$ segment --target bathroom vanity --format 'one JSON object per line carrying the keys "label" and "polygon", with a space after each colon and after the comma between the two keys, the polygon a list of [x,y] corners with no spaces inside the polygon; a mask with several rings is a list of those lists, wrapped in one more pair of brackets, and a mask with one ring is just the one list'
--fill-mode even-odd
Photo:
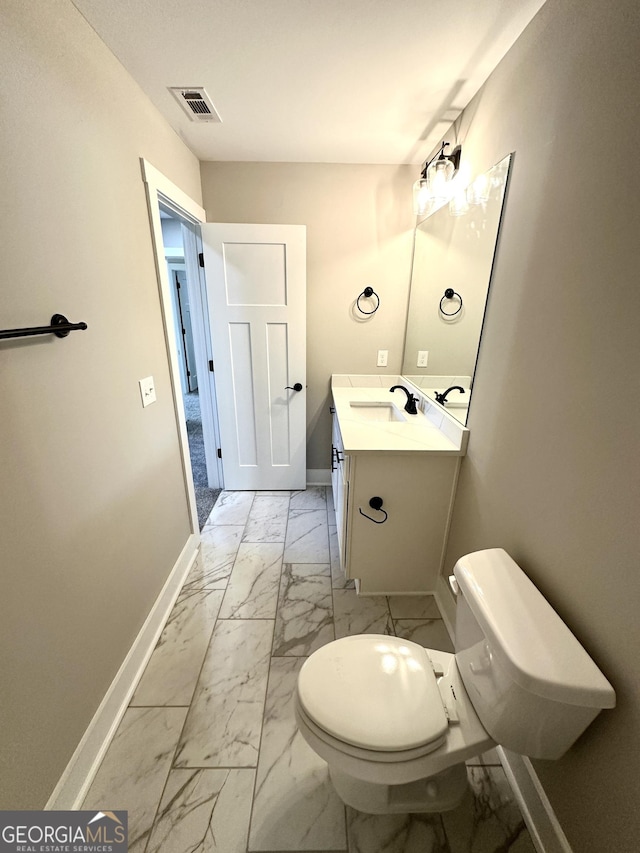
{"label": "bathroom vanity", "polygon": [[405,384],[400,376],[349,376],[333,375],[331,385],[333,401],[332,484],[341,566],[347,577],[356,579],[359,594],[421,594],[434,593],[441,564],[460,461],[466,451],[469,430],[417,389],[408,387],[417,397],[417,415],[408,414],[404,408],[407,398],[402,390],[388,391],[395,384]]}

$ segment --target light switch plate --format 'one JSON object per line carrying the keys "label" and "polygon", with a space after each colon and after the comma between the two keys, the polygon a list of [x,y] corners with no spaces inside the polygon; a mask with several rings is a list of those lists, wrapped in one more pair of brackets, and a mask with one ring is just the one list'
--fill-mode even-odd
{"label": "light switch plate", "polygon": [[417,360],[417,367],[422,368],[426,368],[428,363],[428,359],[429,351],[418,351]]}
{"label": "light switch plate", "polygon": [[143,379],[139,380],[139,384],[143,408],[156,401],[156,394],[153,376],[150,376]]}
{"label": "light switch plate", "polygon": [[388,350],[378,350],[377,363],[377,367],[386,367],[388,363]]}

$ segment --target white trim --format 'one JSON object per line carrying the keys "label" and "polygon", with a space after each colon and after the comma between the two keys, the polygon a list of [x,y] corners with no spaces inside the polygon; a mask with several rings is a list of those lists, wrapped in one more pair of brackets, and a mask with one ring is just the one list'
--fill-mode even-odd
{"label": "white trim", "polygon": [[45,806],[46,810],[67,810],[80,808],[108,747],[127,708],[128,704],[150,658],[187,575],[197,556],[200,539],[199,534],[191,534],[128,653]]}
{"label": "white trim", "polygon": [[179,214],[189,221],[200,223],[205,221],[206,215],[204,209],[143,158],[141,158],[141,168],[147,194],[147,201],[158,281],[166,344],[167,348],[176,422],[178,430],[182,465],[192,533],[199,533],[199,526],[196,502],[183,401],[183,392],[180,374],[180,365],[174,331],[175,323],[175,313],[171,296],[171,290],[165,257],[158,194],[162,195]]}
{"label": "white trim", "polygon": [[141,158],[141,163],[143,179],[148,185],[153,186],[156,190],[166,196],[192,219],[198,222],[202,222],[206,221],[206,215],[205,210],[145,159]]}
{"label": "white trim", "polygon": [[540,853],[572,853],[572,849],[528,757],[517,754],[498,746],[498,753],[509,782],[517,799],[536,849]]}
{"label": "white trim", "polygon": [[306,469],[306,482],[308,486],[324,486],[331,485],[331,473],[330,469]]}

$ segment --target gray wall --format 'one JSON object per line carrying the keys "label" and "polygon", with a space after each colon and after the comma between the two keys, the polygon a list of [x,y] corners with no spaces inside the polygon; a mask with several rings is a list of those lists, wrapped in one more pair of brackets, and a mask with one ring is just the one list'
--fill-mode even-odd
{"label": "gray wall", "polygon": [[[411,190],[416,170],[406,166],[323,164],[205,162],[201,164],[203,196],[208,221],[301,224],[307,225],[307,468],[328,470],[330,463],[331,429],[329,411],[329,381],[332,373],[399,373],[401,364],[410,271],[413,220]],[[351,305],[367,285],[372,285],[381,298],[381,309],[365,323],[353,319]],[[377,349],[390,351],[387,370],[376,368]]]}
{"label": "gray wall", "polygon": [[640,828],[638,801],[638,757],[640,750],[640,576],[639,473],[640,398],[638,391],[640,291],[638,284],[638,235],[640,231],[639,89],[640,21],[636,0],[622,0],[613,6],[600,0],[549,0],[457,123],[457,140],[477,172],[514,150],[513,169],[468,426],[471,431],[468,454],[462,466],[445,569],[449,571],[460,554],[486,547],[504,546],[523,567],[589,651],[617,690],[618,708],[603,713],[562,761],[534,763],[575,853],[637,850]]}
{"label": "gray wall", "polygon": [[[39,808],[45,803],[133,641],[190,533],[146,204],[138,157],[145,157],[198,201],[200,193],[199,165],[68,0],[35,3],[7,0],[2,3],[0,161],[2,194],[0,326],[7,328],[46,324],[55,311],[88,323],[88,329],[60,340],[51,337],[0,343],[0,495],[2,586],[0,606],[0,808]],[[153,374],[159,402],[142,410],[137,379]]]}

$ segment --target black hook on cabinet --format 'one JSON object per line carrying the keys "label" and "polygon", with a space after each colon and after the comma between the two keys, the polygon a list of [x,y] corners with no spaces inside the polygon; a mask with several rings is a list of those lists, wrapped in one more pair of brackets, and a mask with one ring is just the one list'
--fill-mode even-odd
{"label": "black hook on cabinet", "polygon": [[383,504],[383,499],[377,496],[373,496],[369,501],[369,505],[371,508],[384,514],[384,518],[381,520],[377,520],[364,513],[359,506],[359,511],[361,515],[368,519],[377,524],[382,524],[386,521],[388,517],[388,513],[382,508]]}
{"label": "black hook on cabinet", "polygon": [[[375,313],[380,306],[380,299],[377,293],[373,289],[371,286],[367,286],[360,295],[356,298],[356,306],[361,313],[367,315],[371,315]],[[370,311],[365,311],[360,305],[360,299],[363,297],[370,298],[374,295],[377,301],[375,307]]]}
{"label": "black hook on cabinet", "polygon": [[55,314],[51,317],[50,326],[44,326],[4,330],[0,330],[0,340],[23,337],[47,334],[53,334],[60,338],[66,337],[71,331],[78,330],[87,330],[87,324],[83,322],[77,323],[70,323],[64,315],[59,314]]}
{"label": "black hook on cabinet", "polygon": [[[463,306],[463,302],[462,297],[451,288],[447,288],[445,291],[443,296],[440,301],[439,310],[446,317],[452,317],[457,315],[461,310]],[[443,303],[445,299],[453,299],[458,298],[460,304],[456,310],[452,312],[446,312],[443,308]]]}

